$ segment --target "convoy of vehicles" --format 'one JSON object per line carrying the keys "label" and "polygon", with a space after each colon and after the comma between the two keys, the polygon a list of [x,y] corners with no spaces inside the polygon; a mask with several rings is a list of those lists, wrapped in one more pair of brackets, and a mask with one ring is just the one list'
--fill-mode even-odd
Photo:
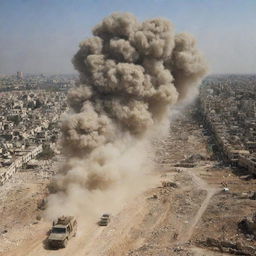
{"label": "convoy of vehicles", "polygon": [[[68,242],[72,237],[76,236],[77,228],[77,222],[74,216],[63,216],[56,219],[58,220],[53,221],[52,229],[51,229],[47,240],[49,249],[50,248],[64,248],[66,247]],[[109,224],[110,220],[110,214],[109,214],[104,213],[101,217],[98,223],[99,226],[106,226]]]}

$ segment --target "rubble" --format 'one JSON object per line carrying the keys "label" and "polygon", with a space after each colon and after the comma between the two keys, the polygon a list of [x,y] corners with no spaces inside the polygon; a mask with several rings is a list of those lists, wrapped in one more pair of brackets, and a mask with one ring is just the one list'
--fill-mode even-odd
{"label": "rubble", "polygon": [[238,223],[238,227],[242,233],[243,232],[245,234],[253,235],[255,240],[256,240],[256,214],[251,218],[247,218],[249,217],[244,218],[243,220]]}
{"label": "rubble", "polygon": [[211,135],[210,147],[212,151],[228,164],[232,166],[246,169],[250,173],[256,175],[256,122],[256,82],[255,84],[256,79],[255,75],[222,75],[220,76],[213,76],[206,79],[201,87],[199,100],[200,104],[201,118],[204,124],[205,129],[205,133]]}
{"label": "rubble", "polygon": [[245,246],[238,242],[239,243],[235,243],[230,241],[224,241],[216,239],[211,238],[207,238],[206,241],[201,241],[200,244],[205,246],[208,247],[213,247],[218,248],[221,253],[228,253],[238,255],[251,256],[255,255],[256,247],[250,246]]}
{"label": "rubble", "polygon": [[162,187],[168,187],[177,188],[178,187],[177,183],[170,181],[162,181]]}
{"label": "rubble", "polygon": [[255,192],[251,195],[250,199],[252,200],[256,200],[256,192]]}
{"label": "rubble", "polygon": [[184,162],[189,163],[195,163],[199,161],[202,161],[207,160],[205,156],[203,156],[200,154],[193,154],[191,155],[184,160]]}

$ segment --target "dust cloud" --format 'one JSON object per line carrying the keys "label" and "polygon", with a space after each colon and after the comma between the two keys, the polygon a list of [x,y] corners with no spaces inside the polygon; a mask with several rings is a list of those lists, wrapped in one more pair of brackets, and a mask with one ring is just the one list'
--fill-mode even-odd
{"label": "dust cloud", "polygon": [[124,201],[146,188],[153,182],[148,173],[154,169],[154,164],[151,160],[154,153],[150,145],[150,141],[153,137],[162,135],[168,126],[171,106],[185,99],[197,86],[207,71],[207,65],[201,53],[197,50],[195,38],[185,33],[175,34],[174,28],[170,21],[160,18],[148,20],[141,23],[130,13],[114,13],[106,18],[93,29],[93,36],[80,43],[79,49],[73,59],[74,68],[80,73],[80,83],[74,88],[69,91],[68,100],[71,110],[62,120],[62,145],[66,160],[58,175],[54,179],[52,186],[55,192],[48,197],[47,215],[53,218],[59,215],[68,214],[92,218],[103,212],[114,211],[119,208]]}

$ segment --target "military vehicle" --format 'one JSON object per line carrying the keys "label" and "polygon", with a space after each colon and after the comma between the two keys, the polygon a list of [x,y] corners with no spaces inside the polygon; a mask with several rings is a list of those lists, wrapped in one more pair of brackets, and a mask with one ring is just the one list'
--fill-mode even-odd
{"label": "military vehicle", "polygon": [[103,214],[99,222],[98,221],[99,226],[107,226],[110,221],[110,214]]}
{"label": "military vehicle", "polygon": [[48,238],[48,246],[51,248],[65,248],[67,245],[68,240],[73,237],[76,236],[77,228],[77,222],[74,216],[63,216],[59,218],[55,221],[53,221],[53,225],[49,235]]}

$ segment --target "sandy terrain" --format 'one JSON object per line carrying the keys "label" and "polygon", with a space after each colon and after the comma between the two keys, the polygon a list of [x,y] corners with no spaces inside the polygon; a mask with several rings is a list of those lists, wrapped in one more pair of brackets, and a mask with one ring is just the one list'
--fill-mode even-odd
{"label": "sandy terrain", "polygon": [[[46,186],[49,181],[50,173],[44,180],[42,173],[37,178],[36,170],[17,173],[14,179],[1,188],[1,203],[4,207],[1,213],[0,255],[5,256],[52,256],[56,255],[111,256],[127,255],[132,256],[203,255],[226,255],[217,251],[212,251],[200,246],[200,242],[208,237],[226,239],[250,245],[255,245],[255,241],[251,241],[238,231],[236,223],[244,217],[250,215],[256,210],[256,201],[242,198],[241,193],[251,191],[256,188],[256,180],[243,180],[229,169],[218,164],[207,151],[207,138],[203,136],[202,129],[190,113],[178,117],[171,125],[170,134],[166,139],[156,142],[158,167],[152,175],[158,179],[157,185],[127,202],[120,212],[112,217],[110,224],[106,227],[100,227],[95,223],[80,224],[77,237],[70,240],[67,248],[58,250],[49,250],[45,244],[46,234],[52,224],[44,220],[35,220],[42,212],[37,207],[38,202],[47,194]],[[190,168],[173,166],[195,154],[199,155],[203,158],[194,160],[195,166]],[[228,193],[223,192],[223,182],[227,183],[230,190]],[[165,187],[161,185],[163,181],[173,182],[172,186]],[[2,232],[6,229],[7,233]]]}

